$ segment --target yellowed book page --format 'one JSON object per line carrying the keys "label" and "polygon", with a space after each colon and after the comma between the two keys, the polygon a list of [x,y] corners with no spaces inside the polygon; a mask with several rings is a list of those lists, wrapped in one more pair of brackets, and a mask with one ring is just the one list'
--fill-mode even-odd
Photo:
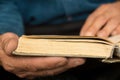
{"label": "yellowed book page", "polygon": [[109,40],[115,43],[116,43],[120,42],[120,35],[115,35],[117,36],[113,36],[109,38]]}
{"label": "yellowed book page", "polygon": [[17,55],[33,56],[59,56],[74,57],[85,57],[100,58],[107,58],[111,56],[111,51],[113,47],[114,46],[110,45],[102,43],[87,42],[81,41],[83,42],[77,42],[73,41],[73,42],[57,40],[59,41],[56,40],[42,39],[29,39],[28,41],[28,38],[21,38],[19,42],[19,44],[17,50],[13,53]]}

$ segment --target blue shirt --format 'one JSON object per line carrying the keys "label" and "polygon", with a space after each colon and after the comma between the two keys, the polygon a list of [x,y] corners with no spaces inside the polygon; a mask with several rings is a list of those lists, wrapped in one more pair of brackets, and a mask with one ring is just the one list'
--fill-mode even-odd
{"label": "blue shirt", "polygon": [[32,25],[45,23],[52,24],[62,23],[66,22],[71,21],[85,20],[90,13],[94,11],[97,7],[101,5],[101,4],[114,2],[116,0],[0,0],[0,34],[7,32],[13,32],[19,35],[25,34],[24,33],[24,24],[32,24]]}

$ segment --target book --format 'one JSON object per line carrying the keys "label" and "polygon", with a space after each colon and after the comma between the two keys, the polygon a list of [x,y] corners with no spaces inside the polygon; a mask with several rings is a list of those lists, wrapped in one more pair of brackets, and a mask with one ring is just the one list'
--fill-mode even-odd
{"label": "book", "polygon": [[22,56],[52,56],[69,57],[73,57],[90,58],[98,58],[102,59],[102,62],[114,63],[115,62],[120,62],[120,47],[119,49],[120,43],[120,36],[110,37],[112,38],[106,39],[97,37],[83,36],[73,36],[55,35],[24,35],[19,38],[19,41],[17,49],[12,53],[13,55]]}

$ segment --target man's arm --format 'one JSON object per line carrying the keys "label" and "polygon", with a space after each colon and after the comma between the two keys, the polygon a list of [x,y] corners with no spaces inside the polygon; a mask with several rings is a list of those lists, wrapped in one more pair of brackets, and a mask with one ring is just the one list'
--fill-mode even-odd
{"label": "man's arm", "polygon": [[22,18],[15,3],[11,1],[1,0],[0,3],[0,34],[7,32],[13,32],[19,35],[22,35],[24,32],[23,23]]}

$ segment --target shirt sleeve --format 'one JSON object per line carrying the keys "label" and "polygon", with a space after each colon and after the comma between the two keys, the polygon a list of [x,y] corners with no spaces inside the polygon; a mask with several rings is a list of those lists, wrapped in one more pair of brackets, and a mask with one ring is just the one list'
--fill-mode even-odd
{"label": "shirt sleeve", "polygon": [[15,3],[11,1],[12,2],[8,1],[0,1],[0,34],[6,33],[7,32],[11,32],[15,33],[20,36],[20,35],[24,34],[24,28],[22,18],[18,9]]}

